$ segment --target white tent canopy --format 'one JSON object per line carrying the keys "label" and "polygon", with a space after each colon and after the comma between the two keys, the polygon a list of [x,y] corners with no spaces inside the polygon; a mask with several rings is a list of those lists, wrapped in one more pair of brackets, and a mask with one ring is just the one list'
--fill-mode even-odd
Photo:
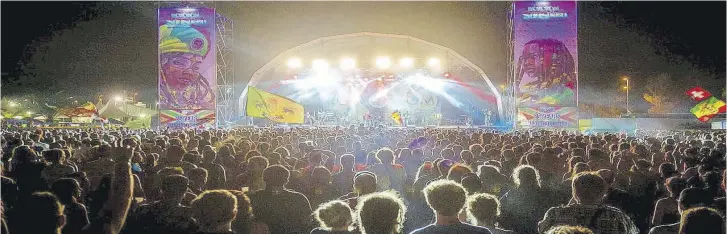
{"label": "white tent canopy", "polygon": [[120,120],[124,118],[136,117],[140,117],[144,116],[148,117],[158,114],[155,110],[140,106],[130,104],[122,103],[117,103],[112,101],[106,103],[99,111],[100,116],[107,118],[115,119]]}

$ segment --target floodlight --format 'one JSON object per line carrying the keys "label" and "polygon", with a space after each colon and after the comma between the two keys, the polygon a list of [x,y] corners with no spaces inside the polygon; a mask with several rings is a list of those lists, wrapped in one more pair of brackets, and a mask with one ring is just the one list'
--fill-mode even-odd
{"label": "floodlight", "polygon": [[312,62],[312,69],[317,72],[325,72],[327,71],[329,66],[327,62],[325,60],[321,59],[317,59]]}
{"label": "floodlight", "polygon": [[428,65],[431,66],[439,66],[440,64],[440,60],[437,58],[430,58],[428,61]]}
{"label": "floodlight", "polygon": [[340,62],[340,66],[342,70],[350,70],[355,68],[356,66],[356,61],[352,58],[343,58]]}
{"label": "floodlight", "polygon": [[392,62],[391,63],[391,59],[388,57],[378,57],[376,60],[376,66],[380,69],[386,69],[390,67]]}
{"label": "floodlight", "polygon": [[289,68],[294,69],[302,67],[302,61],[299,59],[296,58],[292,58],[288,60],[287,65]]}
{"label": "floodlight", "polygon": [[404,68],[409,68],[413,67],[414,63],[414,59],[409,57],[404,57],[406,58],[401,58],[399,61],[399,66],[403,67]]}

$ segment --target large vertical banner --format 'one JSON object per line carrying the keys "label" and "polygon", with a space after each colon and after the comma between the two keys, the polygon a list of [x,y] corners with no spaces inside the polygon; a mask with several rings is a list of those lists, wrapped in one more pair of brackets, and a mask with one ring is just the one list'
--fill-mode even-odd
{"label": "large vertical banner", "polygon": [[215,10],[207,8],[159,8],[158,13],[158,30],[159,106],[162,126],[175,128],[182,127],[209,128],[215,126],[216,100],[216,57]]}
{"label": "large vertical banner", "polygon": [[517,116],[517,128],[578,128],[577,108],[578,81],[577,74],[577,6],[575,1],[515,1],[513,16],[513,48],[515,76]]}

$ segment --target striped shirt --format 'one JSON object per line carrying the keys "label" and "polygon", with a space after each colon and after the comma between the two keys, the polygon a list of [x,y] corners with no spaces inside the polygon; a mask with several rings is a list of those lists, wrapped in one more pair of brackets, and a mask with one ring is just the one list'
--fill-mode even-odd
{"label": "striped shirt", "polygon": [[563,225],[582,226],[590,229],[596,234],[638,234],[639,230],[631,219],[623,212],[617,208],[609,206],[603,206],[575,204],[563,207],[552,207],[546,213],[542,221],[538,222],[538,228],[539,232],[544,233],[552,227]]}

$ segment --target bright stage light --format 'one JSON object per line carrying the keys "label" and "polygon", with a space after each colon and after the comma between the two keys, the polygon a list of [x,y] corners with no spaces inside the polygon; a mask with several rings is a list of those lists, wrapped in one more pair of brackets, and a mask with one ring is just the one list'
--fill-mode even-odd
{"label": "bright stage light", "polygon": [[450,78],[451,74],[448,72],[446,72],[442,75],[446,78]]}
{"label": "bright stage light", "polygon": [[428,61],[428,65],[433,67],[441,65],[440,64],[440,60],[437,58],[430,58]]}
{"label": "bright stage light", "polygon": [[391,63],[391,59],[388,57],[378,57],[376,60],[376,66],[380,69],[386,69],[390,67],[392,62]]}
{"label": "bright stage light", "polygon": [[317,59],[312,62],[312,69],[317,72],[325,72],[328,70],[329,66],[329,65],[325,60],[321,59]]}
{"label": "bright stage light", "polygon": [[343,58],[340,63],[340,66],[342,70],[350,70],[355,69],[356,65],[356,61],[352,58]]}
{"label": "bright stage light", "polygon": [[403,67],[404,68],[409,68],[413,67],[414,63],[414,59],[409,57],[404,57],[406,58],[401,58],[399,61],[399,66]]}
{"label": "bright stage light", "polygon": [[140,116],[138,117],[145,118],[146,116],[146,114],[142,113],[138,115]]}
{"label": "bright stage light", "polygon": [[302,61],[300,59],[294,58],[288,59],[287,66],[292,69],[301,68],[302,66]]}
{"label": "bright stage light", "polygon": [[121,101],[124,99],[120,96],[116,96],[113,98],[117,101]]}

